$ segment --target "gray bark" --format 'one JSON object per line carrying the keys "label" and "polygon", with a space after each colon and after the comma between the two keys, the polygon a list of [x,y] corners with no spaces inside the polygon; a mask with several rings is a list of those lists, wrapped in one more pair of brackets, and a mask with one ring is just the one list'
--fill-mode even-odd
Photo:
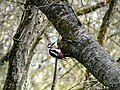
{"label": "gray bark", "polygon": [[58,2],[61,0],[33,0],[33,4],[37,6],[47,17],[53,24],[59,33],[62,37],[62,39],[59,43],[59,46],[61,49],[66,55],[67,56],[73,57],[85,66],[100,82],[104,85],[109,87],[109,89],[114,90],[120,90],[120,65],[118,65],[104,49],[99,45],[97,41],[96,42],[88,32],[84,26],[80,23],[73,11],[70,5],[64,0],[63,2]]}
{"label": "gray bark", "polygon": [[22,88],[27,88],[22,85],[26,84],[25,80],[26,81],[29,68],[32,58],[34,54],[34,50],[37,45],[41,39],[41,36],[43,32],[42,32],[44,28],[47,24],[47,22],[45,21],[39,24],[41,26],[37,27],[41,29],[36,29],[36,25],[38,25],[38,20],[41,18],[45,19],[44,18],[43,16],[42,18],[42,16],[38,14],[38,10],[36,10],[36,9],[32,7],[33,8],[27,8],[29,7],[28,2],[25,6],[25,10],[26,9],[23,14],[20,24],[15,35],[13,39],[14,41],[13,47],[12,48],[9,52],[7,58],[9,62],[9,66],[7,76],[4,87],[3,86],[3,90],[22,90]]}

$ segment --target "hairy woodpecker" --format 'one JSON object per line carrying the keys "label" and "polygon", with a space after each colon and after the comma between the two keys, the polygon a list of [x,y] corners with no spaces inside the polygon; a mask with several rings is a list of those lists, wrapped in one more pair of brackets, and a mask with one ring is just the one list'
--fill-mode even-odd
{"label": "hairy woodpecker", "polygon": [[56,59],[61,59],[65,58],[65,56],[60,49],[51,47],[55,44],[55,42],[51,44],[48,44],[48,48],[51,48],[49,50],[49,54],[53,57],[58,58]]}

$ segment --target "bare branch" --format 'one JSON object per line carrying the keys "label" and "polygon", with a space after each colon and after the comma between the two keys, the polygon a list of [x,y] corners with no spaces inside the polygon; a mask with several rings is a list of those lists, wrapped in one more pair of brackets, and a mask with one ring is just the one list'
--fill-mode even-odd
{"label": "bare branch", "polygon": [[75,11],[77,15],[78,16],[82,15],[87,14],[96,10],[107,5],[108,4],[110,0],[107,2],[100,2],[95,5],[88,7],[78,8],[80,9],[75,10]]}
{"label": "bare branch", "polygon": [[103,21],[101,27],[100,25],[100,30],[97,38],[99,43],[99,44],[103,45],[103,41],[105,37],[105,33],[106,33],[108,27],[109,27],[111,16],[112,18],[113,13],[112,13],[115,5],[117,1],[118,0],[111,0],[109,6],[109,8],[106,12],[103,18]]}

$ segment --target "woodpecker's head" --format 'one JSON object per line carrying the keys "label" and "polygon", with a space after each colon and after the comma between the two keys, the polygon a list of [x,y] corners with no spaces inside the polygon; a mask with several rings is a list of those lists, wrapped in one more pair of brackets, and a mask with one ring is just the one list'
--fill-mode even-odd
{"label": "woodpecker's head", "polygon": [[[53,57],[60,59],[66,58],[65,57],[65,56],[59,48],[58,50],[58,48],[55,44],[54,46],[55,42],[51,44],[48,44],[48,48],[51,48],[49,50],[49,54]],[[56,49],[56,47],[57,47],[57,48]]]}

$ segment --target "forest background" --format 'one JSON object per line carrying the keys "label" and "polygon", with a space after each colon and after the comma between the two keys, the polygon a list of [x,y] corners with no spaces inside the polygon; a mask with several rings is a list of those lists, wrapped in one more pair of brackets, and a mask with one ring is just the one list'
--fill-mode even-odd
{"label": "forest background", "polygon": [[[7,72],[16,72],[17,81],[13,83],[20,83],[15,85],[12,90],[18,90],[17,88],[25,90],[48,90],[51,88],[54,74],[54,69],[55,59],[49,55],[47,45],[56,41],[61,38],[59,31],[56,30],[54,23],[49,22],[48,17],[43,13],[41,12],[45,12],[38,8],[46,8],[52,4],[37,6],[33,6],[29,0],[1,0],[0,3],[0,59],[0,67],[1,65],[0,72],[0,90],[4,87],[4,90],[6,90],[8,82],[13,80],[6,80],[11,78],[6,78],[8,74]],[[104,50],[108,52],[110,56],[114,59],[115,62],[119,63],[120,55],[120,0],[68,0],[69,4],[65,3],[67,7],[71,6],[76,14],[75,15],[85,27],[93,38],[99,43]],[[58,59],[57,77],[56,90],[90,90],[103,89],[108,88],[101,84],[98,79],[93,76],[88,69],[87,69],[73,57],[68,57],[62,60]],[[15,64],[11,67],[18,65],[19,70],[14,68],[10,70],[10,64],[12,60],[16,60]],[[66,2],[66,0],[61,1],[57,0],[52,0],[58,2],[58,3],[62,2]],[[19,39],[16,38],[20,35]]]}

